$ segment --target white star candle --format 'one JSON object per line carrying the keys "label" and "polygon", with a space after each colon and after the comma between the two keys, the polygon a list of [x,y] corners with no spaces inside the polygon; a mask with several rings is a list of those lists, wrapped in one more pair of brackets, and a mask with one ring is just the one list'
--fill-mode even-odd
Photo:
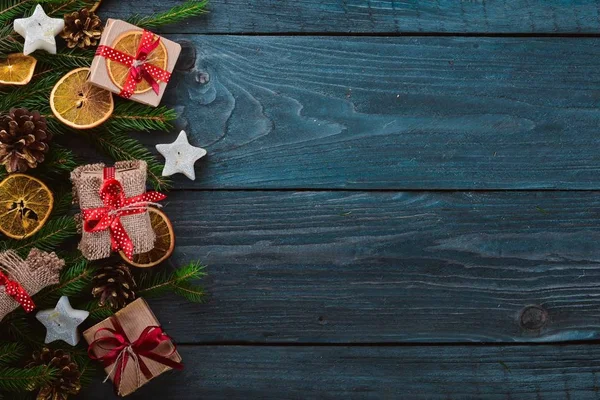
{"label": "white star candle", "polygon": [[49,18],[38,3],[32,16],[27,18],[14,19],[14,30],[24,38],[24,54],[28,55],[38,49],[44,50],[52,54],[56,54],[56,45],[55,36],[63,30],[64,26],[64,19]]}
{"label": "white star candle", "polygon": [[36,318],[46,327],[47,331],[45,343],[50,343],[57,340],[62,340],[74,347],[79,341],[79,333],[77,328],[88,316],[90,312],[83,310],[76,310],[71,307],[69,300],[66,296],[62,296],[54,309],[41,311],[36,314]]}

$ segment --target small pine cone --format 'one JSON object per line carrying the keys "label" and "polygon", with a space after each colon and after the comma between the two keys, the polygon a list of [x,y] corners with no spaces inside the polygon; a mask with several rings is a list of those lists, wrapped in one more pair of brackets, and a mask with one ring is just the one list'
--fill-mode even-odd
{"label": "small pine cone", "polygon": [[100,297],[99,304],[102,306],[107,305],[115,310],[122,308],[135,299],[135,291],[137,287],[133,277],[128,266],[121,264],[114,265],[107,265],[100,268],[92,279],[93,287],[92,294],[95,298]]}
{"label": "small pine cone", "polygon": [[49,143],[52,139],[52,135],[47,129],[46,119],[36,111],[31,112],[24,108],[13,108],[7,113],[0,114],[0,164],[4,165],[8,173],[17,172],[24,172],[31,168],[36,168],[38,164],[43,162],[49,150]]}
{"label": "small pine cone", "polygon": [[60,37],[65,39],[69,48],[79,47],[80,48],[88,48],[97,46],[103,31],[103,26],[100,18],[92,11],[91,10],[84,8],[79,11],[64,15],[64,27]]}
{"label": "small pine cone", "polygon": [[52,381],[41,388],[36,398],[38,400],[67,400],[68,396],[78,394],[81,389],[81,381],[80,383],[81,374],[77,364],[72,361],[70,355],[62,350],[53,350],[45,347],[39,352],[34,352],[32,356],[32,360],[27,364],[27,368],[38,366],[49,366],[59,370],[59,375]]}

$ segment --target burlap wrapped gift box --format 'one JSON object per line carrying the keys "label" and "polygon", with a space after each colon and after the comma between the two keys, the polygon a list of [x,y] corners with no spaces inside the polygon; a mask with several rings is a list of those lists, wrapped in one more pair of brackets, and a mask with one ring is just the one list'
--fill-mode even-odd
{"label": "burlap wrapped gift box", "polygon": [[[103,176],[104,164],[99,163],[82,166],[75,169],[71,174],[74,192],[74,200],[79,203],[81,209],[97,208],[104,206],[99,193],[104,180]],[[156,238],[155,232],[152,228],[149,213],[145,211],[137,214],[121,216],[121,222],[125,230],[133,242],[134,249],[133,254],[145,253],[153,249]],[[120,161],[115,164],[115,177],[121,184],[127,198],[146,193],[147,166],[146,162],[139,160],[132,161]],[[78,247],[87,260],[95,260],[109,257],[112,251],[110,229],[97,232],[87,232],[82,228],[82,238]]]}
{"label": "burlap wrapped gift box", "polygon": [[[88,344],[90,344],[102,336],[111,335],[106,331],[97,332],[103,328],[115,329],[115,327],[110,318],[117,318],[126,335],[131,342],[136,341],[145,328],[152,326],[160,326],[160,324],[144,299],[139,298],[118,312],[112,317],[104,320],[85,331],[83,335]],[[115,389],[120,396],[126,396],[132,393],[149,381],[140,371],[133,360],[131,358],[123,370],[121,377],[120,387]],[[179,363],[182,359],[180,355],[175,349],[174,345],[169,339],[159,344],[153,352],[160,355],[167,355],[169,359]],[[153,360],[144,357],[143,360],[152,375],[152,379],[172,369],[172,368]],[[103,346],[94,346],[94,355],[100,357],[111,351]],[[114,379],[114,364],[105,368],[105,373]]]}

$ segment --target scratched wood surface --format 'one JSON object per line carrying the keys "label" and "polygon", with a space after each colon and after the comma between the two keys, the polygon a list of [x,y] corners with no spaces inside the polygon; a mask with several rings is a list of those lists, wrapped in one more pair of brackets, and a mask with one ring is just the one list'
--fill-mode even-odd
{"label": "scratched wood surface", "polygon": [[[598,216],[600,96],[600,1],[484,1],[212,0],[209,14],[161,30],[185,48],[164,101],[181,113],[172,134],[140,136],[149,146],[174,139],[180,128],[188,130],[192,143],[205,147],[210,154],[198,164],[196,182],[177,177],[165,209],[174,222],[178,247],[170,262],[172,268],[197,258],[208,266],[206,305],[189,304],[176,297],[149,300],[152,308],[181,349],[187,370],[162,376],[133,395],[133,399],[363,398],[442,399],[597,399],[600,272]],[[152,14],[178,1],[104,0],[104,16],[120,17],[134,10]],[[99,399],[110,396],[111,386],[97,383],[79,397]]]}
{"label": "scratched wood surface", "polygon": [[[178,178],[177,188],[212,188],[429,189],[600,189],[599,157],[600,135],[596,134],[600,121],[600,38],[502,38],[422,37],[418,38],[221,36],[179,35],[173,37],[196,49],[196,56],[188,50],[164,100],[181,110],[180,124],[209,152],[195,182]],[[148,144],[155,143],[157,137],[145,135]]]}
{"label": "scratched wood surface", "polygon": [[[496,0],[435,0],[428,1],[396,0],[210,0],[209,15],[164,28],[163,32],[192,33],[260,33],[279,34],[302,33],[387,33],[391,34],[406,33],[436,33],[440,34],[463,33],[510,33],[525,34],[597,33],[600,26],[600,14],[598,2],[593,0],[536,0],[518,1]],[[134,10],[146,14],[159,12],[169,6],[178,4],[180,0],[143,1],[144,9],[140,9],[140,0],[104,0],[103,14],[113,17],[128,15]]]}
{"label": "scratched wood surface", "polygon": [[[293,346],[181,346],[181,353],[189,368],[181,372],[168,373],[128,398],[135,399],[156,399],[161,394],[169,394],[164,398],[191,400],[208,398],[259,399],[304,399],[308,398],[331,399],[485,399],[562,400],[566,399],[597,400],[600,387],[598,373],[600,353],[597,346],[544,346],[404,346],[335,347]],[[90,390],[97,399],[110,397],[110,385],[96,381]]]}

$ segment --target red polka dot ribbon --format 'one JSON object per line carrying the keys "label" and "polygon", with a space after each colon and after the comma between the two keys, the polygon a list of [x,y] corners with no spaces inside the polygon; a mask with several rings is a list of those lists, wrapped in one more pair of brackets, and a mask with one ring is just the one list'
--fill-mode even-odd
{"label": "red polka dot ribbon", "polygon": [[11,280],[4,274],[0,271],[0,286],[5,286],[6,293],[22,306],[23,309],[28,313],[35,309],[35,304],[31,298],[25,290],[18,282]]}
{"label": "red polka dot ribbon", "polygon": [[154,39],[155,35],[147,30],[143,30],[142,38],[135,57],[104,45],[99,45],[95,55],[104,57],[129,67],[129,71],[122,89],[119,95],[128,99],[133,95],[137,86],[142,80],[146,80],[151,86],[154,92],[159,95],[160,90],[158,82],[168,83],[172,74],[163,69],[152,64],[148,57],[160,44],[160,37],[156,35],[156,40]]}
{"label": "red polka dot ribbon", "polygon": [[120,217],[143,213],[147,211],[148,204],[157,202],[166,198],[164,194],[152,191],[135,196],[126,198],[123,188],[120,182],[114,178],[115,171],[114,167],[109,167],[104,169],[104,181],[99,191],[99,194],[104,206],[96,208],[82,210],[82,214],[84,222],[83,227],[86,232],[97,232],[109,229],[111,236],[111,245],[113,251],[117,251],[122,250],[127,258],[131,259],[133,255],[133,242],[123,226]]}

